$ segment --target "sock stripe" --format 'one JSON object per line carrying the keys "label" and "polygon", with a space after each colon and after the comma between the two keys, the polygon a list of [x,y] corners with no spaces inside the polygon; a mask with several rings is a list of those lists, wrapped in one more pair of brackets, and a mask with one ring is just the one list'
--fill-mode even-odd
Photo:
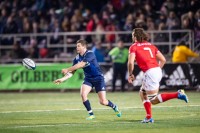
{"label": "sock stripe", "polygon": [[143,104],[146,102],[150,102],[150,100],[145,100],[144,99]]}
{"label": "sock stripe", "polygon": [[157,97],[158,97],[158,99],[160,102],[161,104],[163,101],[160,93]]}
{"label": "sock stripe", "polygon": [[89,111],[88,112],[88,113],[92,113],[94,111],[91,110]]}

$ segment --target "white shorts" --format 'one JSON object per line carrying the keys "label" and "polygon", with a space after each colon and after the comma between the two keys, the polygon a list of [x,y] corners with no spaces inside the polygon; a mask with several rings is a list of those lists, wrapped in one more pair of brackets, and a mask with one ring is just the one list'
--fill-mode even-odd
{"label": "white shorts", "polygon": [[144,90],[142,91],[146,91],[157,90],[158,89],[160,84],[159,84],[162,78],[162,71],[160,67],[155,67],[157,68],[152,68],[148,70],[145,72],[142,80],[142,84],[141,91]]}

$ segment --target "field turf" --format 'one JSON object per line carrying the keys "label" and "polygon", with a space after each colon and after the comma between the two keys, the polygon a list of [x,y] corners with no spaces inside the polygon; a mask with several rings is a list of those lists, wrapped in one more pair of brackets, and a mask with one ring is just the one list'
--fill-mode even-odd
{"label": "field turf", "polygon": [[200,133],[200,92],[187,92],[190,101],[187,104],[183,101],[175,99],[164,103],[153,106],[153,117],[156,123],[150,124],[141,124],[140,122],[146,115],[139,97],[138,92],[127,92],[123,93],[119,92],[111,93],[112,92],[107,93],[107,98],[118,105],[122,112],[122,117],[118,119],[113,110],[108,107],[100,105],[96,93],[90,93],[89,97],[96,119],[91,121],[85,120],[87,113],[82,103],[79,92],[69,92],[61,93],[55,92],[57,93],[0,93],[0,133],[147,133]]}

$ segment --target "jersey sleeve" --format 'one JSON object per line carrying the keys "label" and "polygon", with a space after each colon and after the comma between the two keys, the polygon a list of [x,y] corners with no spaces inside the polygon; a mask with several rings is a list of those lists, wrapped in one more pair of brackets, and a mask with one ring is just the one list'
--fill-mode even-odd
{"label": "jersey sleeve", "polygon": [[136,48],[135,45],[131,45],[129,49],[129,54],[134,53],[136,52]]}
{"label": "jersey sleeve", "polygon": [[75,66],[73,65],[77,64],[77,62],[76,58],[74,58],[72,66]]}
{"label": "jersey sleeve", "polygon": [[153,46],[155,50],[155,55],[159,53],[160,53],[160,52],[156,46],[154,44]]}
{"label": "jersey sleeve", "polygon": [[186,47],[185,46],[185,50],[184,51],[186,55],[193,57],[198,57],[198,54],[194,52],[190,49]]}

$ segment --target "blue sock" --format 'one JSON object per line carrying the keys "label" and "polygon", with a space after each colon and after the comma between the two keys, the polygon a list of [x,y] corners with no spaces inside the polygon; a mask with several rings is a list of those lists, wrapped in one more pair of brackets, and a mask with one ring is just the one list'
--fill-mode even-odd
{"label": "blue sock", "polygon": [[116,106],[117,105],[113,104],[109,99],[108,101],[108,105],[106,105],[114,109]]}
{"label": "blue sock", "polygon": [[89,114],[90,115],[94,115],[92,110],[90,104],[89,100],[87,100],[84,102],[83,103]]}

